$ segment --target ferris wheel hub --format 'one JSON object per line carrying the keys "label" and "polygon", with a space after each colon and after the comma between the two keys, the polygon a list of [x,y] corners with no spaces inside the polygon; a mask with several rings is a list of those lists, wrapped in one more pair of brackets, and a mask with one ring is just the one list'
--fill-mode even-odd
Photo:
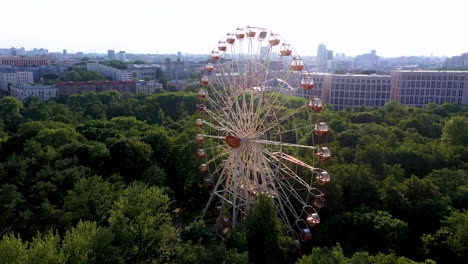
{"label": "ferris wheel hub", "polygon": [[228,146],[230,146],[232,148],[238,148],[241,144],[241,139],[235,136],[229,135],[227,136],[226,136],[225,140]]}

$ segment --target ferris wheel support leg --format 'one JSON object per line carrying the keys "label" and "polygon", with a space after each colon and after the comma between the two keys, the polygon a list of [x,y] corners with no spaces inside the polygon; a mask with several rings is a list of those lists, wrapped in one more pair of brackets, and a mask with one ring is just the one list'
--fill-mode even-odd
{"label": "ferris wheel support leg", "polygon": [[[227,167],[228,166],[225,166],[222,171],[214,188],[211,194],[207,204],[206,203],[205,209],[204,209],[200,220],[203,220],[210,205],[210,204],[215,194],[216,196],[216,191],[223,181],[225,176],[225,171]],[[226,159],[229,160],[232,154],[230,154],[230,156]]]}
{"label": "ferris wheel support leg", "polygon": [[232,219],[231,228],[235,228],[236,221],[238,208],[237,201],[238,178],[241,174],[239,167],[239,162],[237,162],[239,159],[240,152],[241,151],[237,150],[234,152],[236,153],[235,164],[236,164],[235,171],[238,172],[234,175],[236,175],[233,180],[234,187],[233,194]]}

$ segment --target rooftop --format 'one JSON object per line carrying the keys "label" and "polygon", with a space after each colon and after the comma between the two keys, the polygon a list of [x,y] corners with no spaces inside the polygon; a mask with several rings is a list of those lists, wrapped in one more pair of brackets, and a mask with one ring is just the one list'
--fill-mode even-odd
{"label": "rooftop", "polygon": [[134,81],[80,81],[78,82],[59,82],[58,85],[66,85],[83,84],[117,84],[130,83],[134,83]]}
{"label": "rooftop", "polygon": [[53,89],[57,87],[54,85],[36,85],[18,84],[13,84],[12,87],[15,87],[21,89]]}

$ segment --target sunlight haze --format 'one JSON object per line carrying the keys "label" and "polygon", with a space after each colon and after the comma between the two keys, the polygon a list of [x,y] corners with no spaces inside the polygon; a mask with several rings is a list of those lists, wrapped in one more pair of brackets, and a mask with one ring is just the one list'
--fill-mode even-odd
{"label": "sunlight haze", "polygon": [[317,1],[254,1],[250,0],[226,1],[183,1],[179,0],[163,1],[109,1],[85,0],[79,1],[57,0],[18,0],[2,2],[3,13],[0,17],[0,48],[23,47],[27,49],[38,48],[45,48],[52,52],[58,52],[66,49],[70,52],[106,53],[108,49],[123,50],[129,53],[181,53],[208,54],[223,36],[239,27],[252,26],[263,27],[281,35],[285,39],[302,55],[316,55],[318,44],[322,43],[335,52],[353,56],[376,50],[379,56],[387,57],[410,56],[453,56],[468,51],[468,36],[466,32],[466,0],[425,1],[419,0],[370,1],[366,0],[345,1],[339,0]]}

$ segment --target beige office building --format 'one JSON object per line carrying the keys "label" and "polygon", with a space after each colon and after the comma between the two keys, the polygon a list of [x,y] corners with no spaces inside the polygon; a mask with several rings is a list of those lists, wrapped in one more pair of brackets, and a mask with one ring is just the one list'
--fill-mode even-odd
{"label": "beige office building", "polygon": [[450,102],[460,105],[468,105],[468,71],[391,71],[392,83],[392,99],[397,101],[402,104],[420,107],[424,107],[427,104],[433,102],[437,104],[442,104],[446,102]]}

